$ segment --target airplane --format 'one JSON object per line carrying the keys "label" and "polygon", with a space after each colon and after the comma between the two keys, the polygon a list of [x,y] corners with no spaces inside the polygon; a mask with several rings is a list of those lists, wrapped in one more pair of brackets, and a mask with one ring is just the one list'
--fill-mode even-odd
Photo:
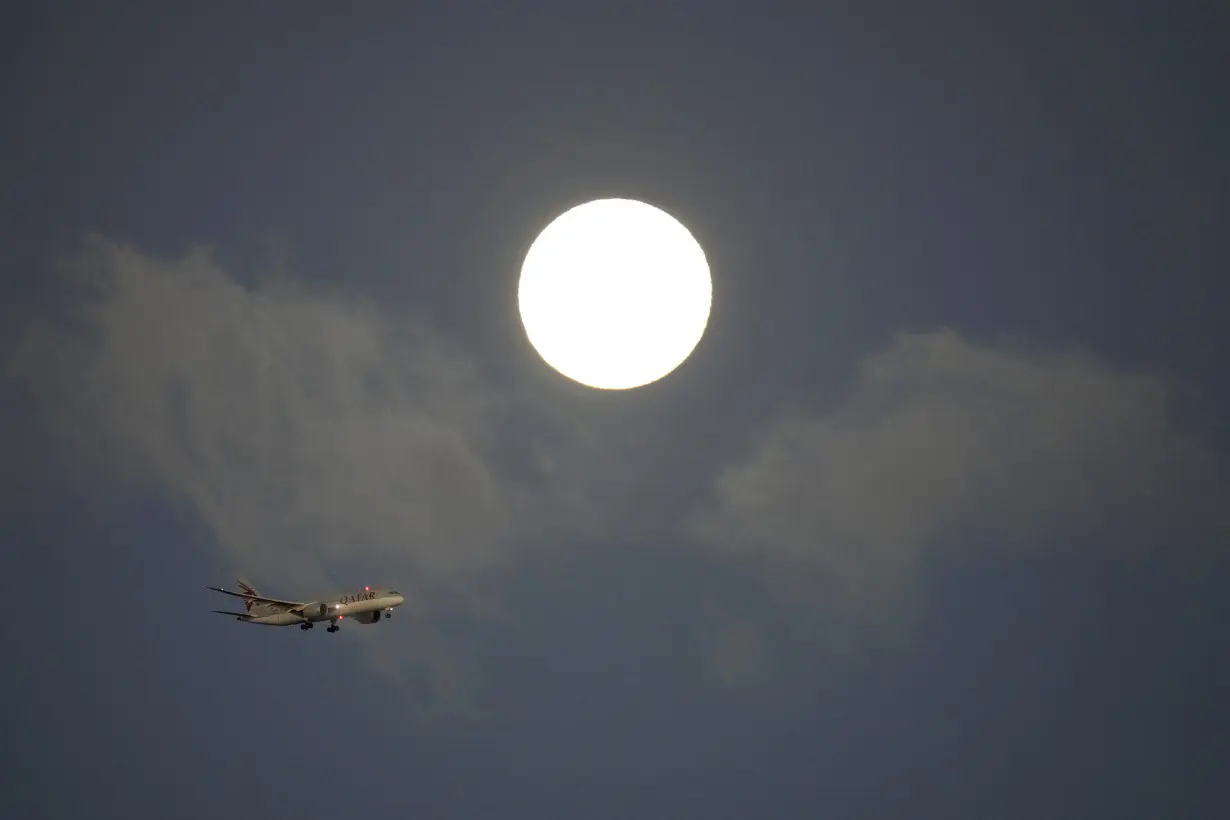
{"label": "airplane", "polygon": [[336,632],[340,629],[339,622],[346,616],[352,616],[361,624],[373,624],[384,618],[391,618],[393,608],[402,605],[405,599],[398,590],[365,586],[363,591],[315,601],[292,601],[265,597],[249,584],[239,579],[241,593],[210,586],[208,589],[243,599],[246,613],[212,610],[218,614],[229,615],[247,623],[276,626],[290,626],[298,624],[302,630],[313,629],[316,622],[329,621],[328,632]]}

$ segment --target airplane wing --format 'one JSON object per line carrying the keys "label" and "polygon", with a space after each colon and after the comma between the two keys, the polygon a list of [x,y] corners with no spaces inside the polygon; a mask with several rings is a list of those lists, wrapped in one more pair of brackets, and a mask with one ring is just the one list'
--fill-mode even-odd
{"label": "airplane wing", "polygon": [[248,619],[250,616],[244,613],[233,612],[227,611],[217,610],[213,610],[212,612],[225,615],[232,616],[242,619]]}
{"label": "airplane wing", "polygon": [[262,596],[244,593],[230,591],[225,589],[213,587],[206,587],[208,589],[250,601],[284,607],[291,610],[302,608],[309,602],[290,601],[270,598]]}

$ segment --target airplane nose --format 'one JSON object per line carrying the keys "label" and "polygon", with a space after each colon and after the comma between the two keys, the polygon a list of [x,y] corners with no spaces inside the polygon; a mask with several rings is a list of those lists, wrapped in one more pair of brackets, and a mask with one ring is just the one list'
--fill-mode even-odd
{"label": "airplane nose", "polygon": [[394,598],[395,603],[392,605],[398,606],[404,603],[404,596],[400,595],[396,595]]}

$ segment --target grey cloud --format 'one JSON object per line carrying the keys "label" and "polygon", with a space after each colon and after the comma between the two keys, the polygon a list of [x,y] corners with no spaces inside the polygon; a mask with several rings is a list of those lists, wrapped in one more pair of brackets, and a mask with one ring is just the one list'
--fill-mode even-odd
{"label": "grey cloud", "polygon": [[438,631],[442,615],[488,619],[497,608],[488,579],[531,551],[559,547],[597,521],[578,460],[595,451],[582,426],[532,400],[493,388],[470,357],[420,318],[335,289],[303,286],[277,274],[244,283],[221,266],[206,247],[162,259],[131,245],[95,236],[60,266],[66,310],[34,317],[12,338],[0,360],[9,385],[30,397],[24,417],[40,421],[44,435],[26,445],[0,478],[17,486],[41,465],[46,479],[106,503],[118,493],[157,493],[197,514],[235,569],[272,594],[308,595],[355,582],[355,572],[378,574],[410,594],[397,652],[365,630],[356,633],[373,672],[399,683],[415,712],[424,717],[472,712],[473,667]]}
{"label": "grey cloud", "polygon": [[492,458],[493,430],[505,400],[486,387],[472,363],[421,322],[395,317],[359,297],[305,288],[275,277],[246,287],[220,267],[207,249],[196,249],[177,259],[159,259],[128,245],[95,236],[63,267],[74,296],[71,316],[31,324],[8,359],[9,372],[30,391],[55,442],[62,467],[94,492],[100,477],[114,487],[157,488],[188,504],[202,517],[235,564],[253,576],[288,584],[328,584],[339,567],[386,565],[419,582],[447,586],[459,576],[503,565],[532,497],[508,491]]}
{"label": "grey cloud", "polygon": [[[544,400],[495,391],[469,357],[424,323],[351,295],[268,277],[246,286],[222,268],[204,248],[167,260],[97,236],[62,267],[72,297],[68,315],[30,322],[3,359],[7,374],[28,391],[56,449],[27,446],[20,465],[51,464],[58,479],[74,481],[86,492],[153,489],[187,505],[203,519],[237,570],[296,589],[324,589],[355,566],[394,572],[433,606],[494,607],[482,578],[533,552],[628,531],[642,456],[589,424]],[[832,599],[857,608],[888,599],[900,607],[927,552],[962,541],[1002,549],[1041,543],[1054,534],[1093,529],[1111,549],[1182,546],[1226,524],[1230,498],[1224,474],[1207,446],[1174,419],[1175,386],[1154,375],[1124,372],[1083,353],[1041,353],[975,345],[950,332],[903,336],[865,362],[843,400],[815,412],[784,415],[767,427],[747,459],[722,471],[711,504],[689,520],[693,535],[716,554],[782,569],[772,577],[810,596],[823,584]],[[467,669],[423,620],[402,656],[373,657],[390,676],[425,669],[434,688],[464,691]],[[726,626],[708,654],[715,676],[732,684],[766,663],[766,643],[748,621]]]}
{"label": "grey cloud", "polygon": [[980,346],[948,331],[902,336],[863,362],[849,395],[826,410],[783,416],[768,426],[745,461],[726,467],[717,479],[712,503],[690,519],[691,531],[707,546],[760,563],[797,592],[815,592],[814,583],[825,584],[828,599],[857,610],[910,599],[915,574],[930,552],[960,543],[1005,550],[1056,543],[1077,533],[1085,545],[1112,553],[1146,549],[1175,551],[1225,538],[1230,497],[1225,475],[1209,446],[1176,419],[1184,392],[1160,376],[1122,371],[1084,352],[1053,353]]}

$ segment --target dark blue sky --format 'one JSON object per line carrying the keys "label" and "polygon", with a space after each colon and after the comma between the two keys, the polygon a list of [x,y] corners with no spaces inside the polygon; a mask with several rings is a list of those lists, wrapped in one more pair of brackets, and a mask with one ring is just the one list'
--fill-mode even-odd
{"label": "dark blue sky", "polygon": [[[1229,608],[1230,462],[1227,304],[1230,108],[1222,91],[1225,19],[1206,4],[833,4],[825,10],[720,3],[358,4],[302,3],[181,7],[40,3],[3,25],[0,292],[0,540],[8,623],[0,815],[25,818],[202,818],[246,812],[300,817],[364,813],[432,817],[1221,818],[1230,810]],[[715,301],[706,337],[681,369],[647,388],[613,395],[568,384],[533,354],[516,316],[516,273],[534,234],[569,205],[612,194],[651,200],[690,226],[712,263]],[[216,617],[207,584],[231,586],[238,573],[272,595],[303,596],[370,583],[398,587],[413,598],[391,622],[329,634],[251,628]]]}

